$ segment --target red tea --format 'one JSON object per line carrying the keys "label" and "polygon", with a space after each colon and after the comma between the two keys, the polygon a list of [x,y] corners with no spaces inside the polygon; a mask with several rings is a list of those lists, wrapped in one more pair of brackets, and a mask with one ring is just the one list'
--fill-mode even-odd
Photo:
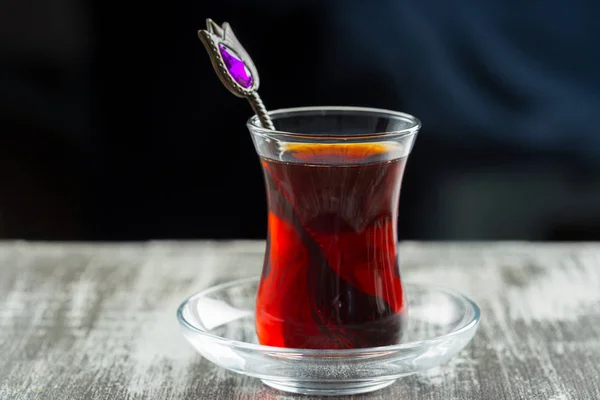
{"label": "red tea", "polygon": [[382,346],[397,343],[401,335],[406,306],[396,253],[397,231],[396,224],[399,195],[405,159],[389,157],[394,152],[386,144],[312,144],[287,146],[285,158],[291,163],[262,158],[269,207],[267,252],[257,298],[256,313],[256,328],[260,344],[283,347],[322,349],[343,349]]}

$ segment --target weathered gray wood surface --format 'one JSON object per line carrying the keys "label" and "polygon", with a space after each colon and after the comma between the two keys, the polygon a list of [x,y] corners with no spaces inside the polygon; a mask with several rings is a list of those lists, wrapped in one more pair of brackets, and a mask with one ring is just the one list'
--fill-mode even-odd
{"label": "weathered gray wood surface", "polygon": [[[164,399],[257,399],[266,400],[300,398],[264,387],[258,380],[242,377],[218,368],[196,354],[180,335],[174,311],[185,296],[215,283],[258,274],[260,270],[263,244],[248,242],[212,243],[158,243],[115,245],[84,245],[17,243],[0,243],[0,399]],[[483,320],[475,339],[460,355],[448,364],[423,374],[402,379],[389,388],[353,399],[554,399],[600,399],[600,244],[552,245],[508,243],[500,244],[428,244],[406,243],[402,245],[403,278],[413,282],[436,282],[464,292],[478,302],[482,310]]]}

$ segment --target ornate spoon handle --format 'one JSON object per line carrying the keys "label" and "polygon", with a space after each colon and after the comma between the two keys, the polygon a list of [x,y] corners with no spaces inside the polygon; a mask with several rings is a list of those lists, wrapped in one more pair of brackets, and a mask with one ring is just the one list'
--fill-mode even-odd
{"label": "ornate spoon handle", "polygon": [[260,120],[264,128],[274,130],[274,126],[258,93],[259,83],[259,76],[253,61],[240,43],[228,23],[224,22],[221,27],[214,23],[211,19],[207,19],[207,30],[198,30],[198,35],[207,50],[213,66],[219,78],[226,88],[238,97],[247,98],[253,110]]}

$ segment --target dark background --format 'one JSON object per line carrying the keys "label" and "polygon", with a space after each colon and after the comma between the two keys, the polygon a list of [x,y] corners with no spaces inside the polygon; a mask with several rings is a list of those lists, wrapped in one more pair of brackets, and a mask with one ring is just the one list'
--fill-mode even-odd
{"label": "dark background", "polygon": [[401,110],[418,116],[425,124],[409,162],[402,191],[399,226],[401,239],[484,239],[583,240],[600,239],[600,38],[600,4],[596,1],[369,1],[231,1],[109,2],[74,0],[7,0],[0,4],[0,237],[54,240],[134,240],[176,238],[265,238],[266,216],[262,173],[244,123],[251,113],[245,101],[235,98],[221,86],[196,35],[207,17],[230,22],[261,72],[261,95],[270,109],[310,105],[357,105]]}

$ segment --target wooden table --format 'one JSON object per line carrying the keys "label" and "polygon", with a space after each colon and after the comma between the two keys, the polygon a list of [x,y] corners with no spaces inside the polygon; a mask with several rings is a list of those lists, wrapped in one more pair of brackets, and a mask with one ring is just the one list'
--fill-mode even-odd
{"label": "wooden table", "polygon": [[[103,245],[6,242],[0,244],[0,399],[190,399],[273,399],[310,398],[284,394],[263,386],[259,381],[222,370],[197,355],[181,336],[175,317],[176,308],[185,297],[210,285],[259,273],[264,246],[262,242],[172,242]],[[406,281],[439,283],[464,292],[480,304],[483,317],[479,331],[471,344],[449,363],[426,373],[402,379],[387,389],[352,399],[554,399],[600,399],[600,244],[547,245],[514,243],[483,243],[437,244],[404,243],[401,247],[403,275]]]}

